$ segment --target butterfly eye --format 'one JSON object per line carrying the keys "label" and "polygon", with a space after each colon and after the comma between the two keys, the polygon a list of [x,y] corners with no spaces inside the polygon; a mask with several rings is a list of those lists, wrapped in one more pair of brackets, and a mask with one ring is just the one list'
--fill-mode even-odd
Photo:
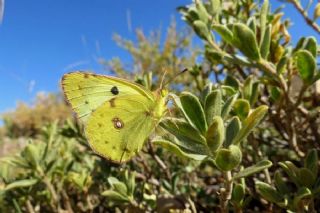
{"label": "butterfly eye", "polygon": [[115,86],[113,86],[110,91],[111,91],[112,94],[115,95],[119,94],[119,91],[117,87]]}

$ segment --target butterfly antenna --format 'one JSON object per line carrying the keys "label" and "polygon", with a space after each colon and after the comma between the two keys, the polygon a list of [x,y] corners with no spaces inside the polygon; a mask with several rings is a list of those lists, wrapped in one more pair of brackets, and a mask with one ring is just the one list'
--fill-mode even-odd
{"label": "butterfly antenna", "polygon": [[[174,80],[179,76],[184,73],[188,71],[188,68],[186,68],[184,69],[178,73],[176,74],[163,84],[163,85],[161,83],[161,86],[165,86],[167,85]],[[160,87],[161,89],[164,87]]]}
{"label": "butterfly antenna", "polygon": [[163,87],[164,83],[163,85],[165,77],[167,73],[167,69],[164,69],[164,73],[161,80],[160,86],[160,90],[164,89],[163,88]]}

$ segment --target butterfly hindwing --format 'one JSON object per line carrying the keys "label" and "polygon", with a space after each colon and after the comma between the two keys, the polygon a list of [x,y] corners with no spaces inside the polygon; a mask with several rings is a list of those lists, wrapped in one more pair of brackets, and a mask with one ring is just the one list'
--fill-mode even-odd
{"label": "butterfly hindwing", "polygon": [[93,150],[100,155],[115,162],[121,163],[129,160],[140,151],[146,139],[151,133],[155,127],[158,121],[153,117],[151,111],[154,107],[155,102],[149,100],[145,97],[140,95],[131,95],[129,96],[116,97],[106,102],[96,109],[91,115],[88,120],[86,128],[86,136]]}
{"label": "butterfly hindwing", "polygon": [[150,101],[154,101],[154,97],[152,93],[139,85],[120,78],[113,77],[80,72],[73,72],[64,75],[62,79],[62,86],[66,99],[70,104],[80,120],[86,123],[91,113],[104,103],[115,97],[119,98],[124,96],[133,95],[138,95],[144,97]]}

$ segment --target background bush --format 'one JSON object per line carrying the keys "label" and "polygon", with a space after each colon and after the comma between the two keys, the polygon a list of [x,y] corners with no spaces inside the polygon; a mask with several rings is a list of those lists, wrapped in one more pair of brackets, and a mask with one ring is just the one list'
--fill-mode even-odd
{"label": "background bush", "polygon": [[[237,212],[268,211],[316,212],[320,210],[320,180],[318,175],[319,163],[318,154],[320,137],[319,126],[319,103],[320,99],[319,82],[319,46],[315,37],[303,37],[294,45],[287,30],[291,20],[284,20],[281,8],[271,12],[269,2],[212,0],[204,2],[197,0],[190,4],[179,8],[182,17],[191,28],[177,31],[174,21],[168,29],[164,43],[160,42],[160,34],[156,31],[147,36],[140,30],[136,30],[137,42],[128,41],[116,34],[115,41],[132,55],[133,64],[125,66],[121,59],[101,60],[107,69],[124,78],[134,77],[135,81],[151,89],[157,88],[165,69],[169,78],[185,68],[190,71],[181,75],[169,86],[171,93],[170,114],[162,120],[154,135],[147,141],[142,153],[126,164],[116,165],[95,155],[88,146],[80,124],[73,120],[71,112],[59,95],[39,95],[32,106],[20,103],[15,111],[3,114],[4,125],[0,132],[0,146],[14,154],[2,156],[0,167],[0,211],[7,212],[110,212],[121,211],[141,212],[150,211],[163,212],[183,210],[187,212]],[[304,10],[299,1],[286,1],[296,7],[297,13],[301,13],[310,27],[320,34],[316,21],[320,14],[320,3],[313,9],[313,17]],[[196,48],[192,43],[193,39],[200,39],[205,46]],[[192,30],[196,38],[191,37]]]}

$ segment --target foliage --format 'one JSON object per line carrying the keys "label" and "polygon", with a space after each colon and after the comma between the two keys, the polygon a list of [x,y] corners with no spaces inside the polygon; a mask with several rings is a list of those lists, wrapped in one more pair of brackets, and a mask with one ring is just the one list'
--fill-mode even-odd
{"label": "foliage", "polygon": [[[160,30],[151,32],[148,37],[141,29],[136,29],[136,41],[131,41],[123,38],[117,34],[114,35],[114,39],[117,44],[128,52],[132,58],[132,64],[124,64],[118,57],[108,61],[101,59],[100,62],[105,66],[107,70],[112,72],[118,76],[125,78],[130,76],[138,82],[143,84],[150,89],[156,89],[156,86],[159,86],[162,76],[165,75],[167,79],[171,79],[175,75],[186,67],[192,67],[195,63],[199,52],[192,44],[192,32],[187,29],[177,30],[175,21],[173,20],[167,30],[166,37],[162,39]],[[180,75],[175,81],[172,89],[178,89],[177,85],[181,87],[194,83],[185,75]],[[153,74],[151,80],[149,77],[150,73]]]}
{"label": "foliage", "polygon": [[[0,212],[39,212],[107,212],[124,211],[143,212],[148,211],[165,212],[183,210],[187,212],[219,212],[268,211],[315,212],[320,211],[319,186],[319,160],[318,155],[320,136],[319,100],[319,46],[315,37],[303,37],[294,45],[287,29],[290,25],[290,20],[284,20],[280,8],[271,13],[269,1],[265,0],[261,5],[251,0],[243,1],[195,0],[192,4],[178,8],[183,18],[205,45],[200,51],[191,47],[191,37],[179,34],[172,24],[162,46],[158,36],[146,38],[141,31],[137,31],[138,38],[136,43],[117,37],[116,41],[133,56],[133,65],[127,69],[119,59],[103,63],[120,77],[135,76],[136,81],[150,88],[158,88],[163,72],[162,67],[167,68],[168,80],[185,67],[190,70],[172,82],[168,114],[160,123],[155,133],[146,144],[142,153],[127,164],[115,165],[95,155],[88,146],[81,127],[68,119],[62,126],[50,119],[48,126],[41,122],[35,137],[15,156],[1,158]],[[6,123],[6,133],[12,133],[14,129]],[[300,6],[299,1],[287,1]]]}
{"label": "foliage", "polygon": [[71,111],[69,107],[65,103],[62,97],[58,95],[53,94],[49,94],[39,93],[36,98],[33,104],[30,106],[25,103],[21,102],[18,103],[15,111],[3,113],[4,127],[3,129],[6,131],[7,136],[15,138],[21,136],[28,136],[33,137],[38,134],[41,129],[45,124],[54,122],[56,120],[60,121],[61,124],[66,118],[71,117]]}

